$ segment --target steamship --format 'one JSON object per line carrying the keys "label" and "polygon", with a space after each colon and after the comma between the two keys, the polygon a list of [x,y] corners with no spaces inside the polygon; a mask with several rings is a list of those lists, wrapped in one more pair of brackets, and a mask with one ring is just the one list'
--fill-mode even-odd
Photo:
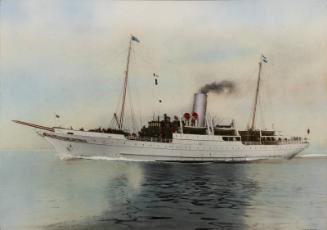
{"label": "steamship", "polygon": [[246,130],[236,130],[233,122],[228,125],[217,124],[214,120],[209,118],[206,114],[208,93],[200,91],[194,95],[192,111],[172,118],[165,114],[161,120],[159,116],[153,119],[136,134],[125,130],[124,123],[125,104],[128,81],[130,56],[133,43],[140,42],[135,36],[131,35],[129,45],[120,113],[119,117],[115,112],[114,119],[117,127],[92,129],[87,131],[58,127],[48,127],[17,120],[12,120],[19,124],[33,127],[39,135],[52,144],[58,154],[79,158],[84,157],[105,157],[116,160],[164,161],[183,162],[206,162],[210,161],[233,162],[253,161],[271,159],[290,159],[308,147],[309,143],[307,138],[295,137],[285,137],[279,134],[274,130],[263,130],[256,128],[255,124],[261,77],[261,69],[266,60],[263,55],[260,60],[254,105],[252,113],[251,125]]}

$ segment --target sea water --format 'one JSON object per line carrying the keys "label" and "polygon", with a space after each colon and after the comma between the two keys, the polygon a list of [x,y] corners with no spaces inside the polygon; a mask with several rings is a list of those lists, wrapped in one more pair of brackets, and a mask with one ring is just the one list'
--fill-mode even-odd
{"label": "sea water", "polygon": [[101,158],[89,159],[60,159],[53,151],[0,151],[0,229],[44,229],[48,230],[69,229],[218,229],[327,229],[327,158],[320,157],[312,158],[300,158],[270,162],[224,164],[220,163],[207,163],[197,164],[142,162],[112,161]]}

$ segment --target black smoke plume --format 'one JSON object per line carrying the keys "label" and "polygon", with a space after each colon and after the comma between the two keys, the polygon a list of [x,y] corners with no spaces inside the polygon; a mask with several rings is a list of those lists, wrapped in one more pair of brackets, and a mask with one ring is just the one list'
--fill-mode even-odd
{"label": "black smoke plume", "polygon": [[232,93],[236,90],[236,86],[234,82],[226,80],[224,80],[220,82],[215,82],[208,84],[207,84],[200,89],[200,92],[203,93],[208,94],[206,93],[212,92],[218,94],[222,93],[226,93],[228,94]]}

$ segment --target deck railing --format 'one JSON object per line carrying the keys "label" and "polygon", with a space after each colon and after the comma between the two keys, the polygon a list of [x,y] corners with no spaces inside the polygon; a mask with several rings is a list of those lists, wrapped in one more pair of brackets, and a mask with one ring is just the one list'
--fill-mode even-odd
{"label": "deck railing", "polygon": [[140,141],[155,142],[169,143],[172,142],[172,139],[166,138],[150,137],[144,137],[132,136],[128,136],[127,139],[131,140]]}
{"label": "deck railing", "polygon": [[277,145],[294,144],[305,144],[309,142],[306,140],[277,140],[275,141],[242,141],[243,144],[248,145]]}

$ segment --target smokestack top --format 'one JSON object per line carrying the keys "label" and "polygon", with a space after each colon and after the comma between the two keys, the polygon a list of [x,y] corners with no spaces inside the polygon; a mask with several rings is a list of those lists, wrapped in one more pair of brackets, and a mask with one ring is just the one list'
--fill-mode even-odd
{"label": "smokestack top", "polygon": [[196,95],[207,95],[207,93],[203,92],[200,90],[198,92],[194,93],[194,97]]}

